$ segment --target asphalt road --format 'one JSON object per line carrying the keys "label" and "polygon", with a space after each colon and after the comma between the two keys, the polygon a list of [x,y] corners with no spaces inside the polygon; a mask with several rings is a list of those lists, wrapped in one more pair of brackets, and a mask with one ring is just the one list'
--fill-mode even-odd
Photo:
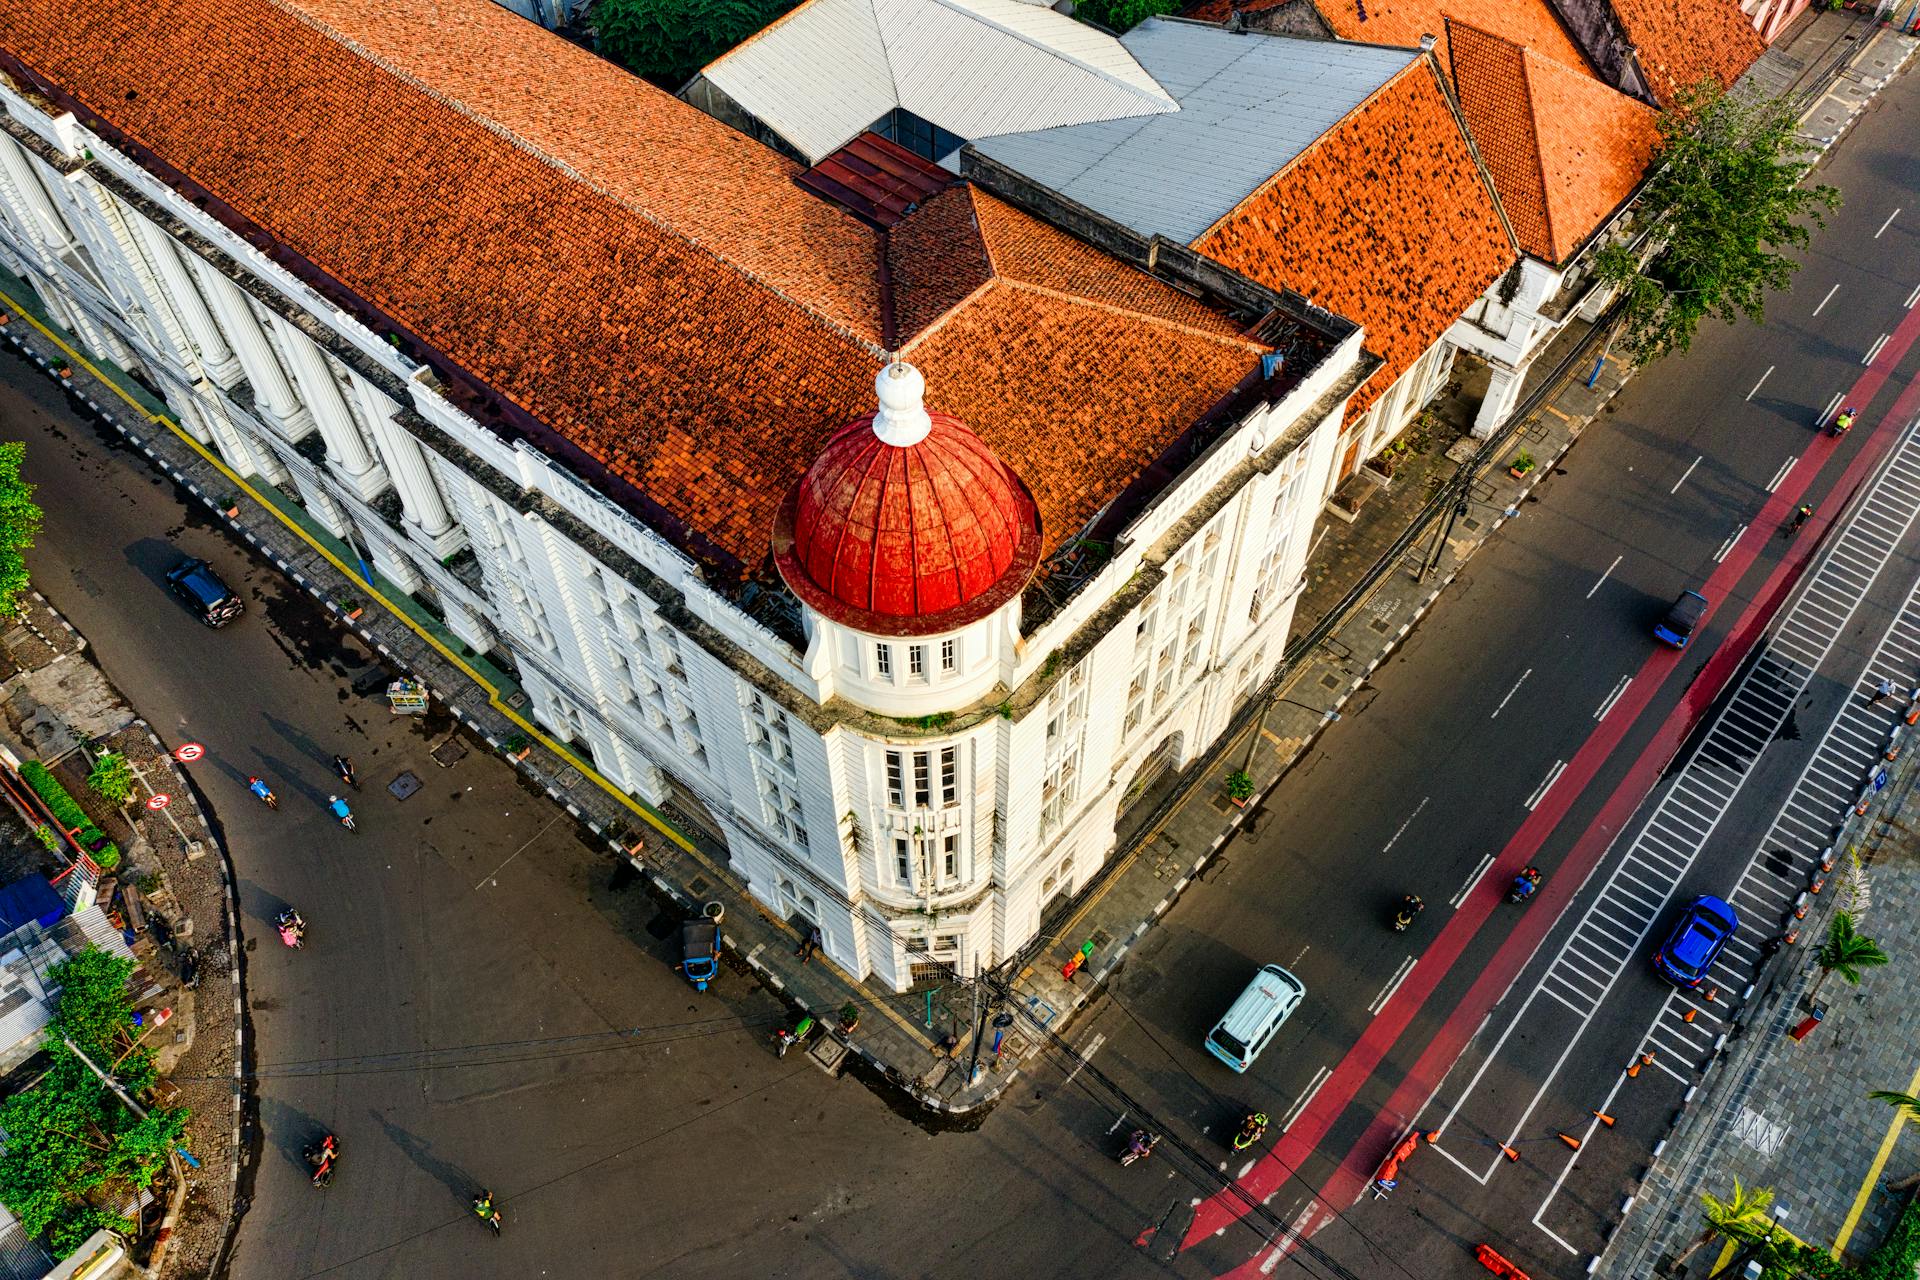
{"label": "asphalt road", "polygon": [[[1447,921],[1448,906],[1484,857],[1507,844],[1545,780],[1595,732],[1595,713],[1626,676],[1641,672],[1650,651],[1649,627],[1678,590],[1707,580],[1725,543],[1760,511],[1790,458],[1782,492],[1802,484],[1825,516],[1845,497],[1828,491],[1859,453],[1920,364],[1910,348],[1849,437],[1834,443],[1810,428],[1826,404],[1863,375],[1862,356],[1900,323],[1920,273],[1916,246],[1915,82],[1896,83],[1821,169],[1848,201],[1811,247],[1791,295],[1774,300],[1766,325],[1705,329],[1690,356],[1646,370],[1490,547],[1283,784],[1252,835],[1240,839],[1130,953],[1109,1001],[1073,1031],[1080,1043],[1102,1036],[1098,1059],[1176,1129],[1215,1132],[1247,1103],[1283,1116],[1298,1104],[1367,1032],[1383,991]],[[1521,919],[1497,911],[1466,945],[1294,1178],[1273,1195],[1271,1211],[1293,1224],[1390,1103],[1415,1061]],[[1686,655],[1662,668],[1658,690],[1533,857],[1551,878],[1662,726],[1679,713],[1688,686],[1797,540],[1770,536]],[[1496,1181],[1491,1192],[1456,1206],[1446,1233],[1430,1229],[1418,1208],[1367,1205],[1314,1237],[1364,1276],[1480,1274],[1460,1248],[1467,1223],[1498,1231],[1526,1220]],[[1259,963],[1292,967],[1310,989],[1307,1002],[1246,1077],[1235,1077],[1206,1057],[1200,1037]],[[1193,1243],[1208,1272],[1224,1275],[1262,1252],[1244,1225]],[[1416,933],[1399,935],[1384,927],[1393,902],[1411,890],[1431,904]],[[1643,1011],[1627,1005],[1601,1013],[1638,1036]],[[1705,855],[1697,871],[1709,883],[1736,846]],[[1584,1274],[1585,1259],[1562,1255],[1540,1274]],[[1387,1152],[1381,1142],[1352,1154],[1369,1169]],[[1392,1121],[1410,1124],[1424,1092]],[[1835,662],[1861,661],[1857,645],[1836,653]]]}

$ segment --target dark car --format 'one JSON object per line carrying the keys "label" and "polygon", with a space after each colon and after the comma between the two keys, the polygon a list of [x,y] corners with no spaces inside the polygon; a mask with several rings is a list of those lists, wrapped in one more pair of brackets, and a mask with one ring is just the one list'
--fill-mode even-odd
{"label": "dark car", "polygon": [[1664,943],[1654,954],[1653,963],[1657,973],[1678,985],[1691,988],[1700,985],[1705,974],[1738,926],[1737,916],[1728,902],[1712,896],[1701,896],[1689,904]]}
{"label": "dark car", "polygon": [[227,624],[240,615],[244,607],[243,602],[218,576],[204,560],[188,557],[165,574],[169,588],[192,608],[198,618],[207,625],[216,628]]}
{"label": "dark car", "polygon": [[1659,640],[1677,649],[1685,648],[1708,608],[1708,600],[1696,591],[1688,590],[1682,592],[1659,623],[1654,627],[1654,636]]}

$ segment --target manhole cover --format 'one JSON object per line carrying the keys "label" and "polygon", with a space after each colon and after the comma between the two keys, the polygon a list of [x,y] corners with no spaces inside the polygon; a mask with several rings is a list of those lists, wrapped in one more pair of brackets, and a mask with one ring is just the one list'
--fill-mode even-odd
{"label": "manhole cover", "polygon": [[1330,672],[1323,675],[1320,680],[1323,686],[1329,689],[1338,689],[1343,682],[1341,675]]}
{"label": "manhole cover", "polygon": [[688,884],[687,888],[690,895],[696,897],[706,894],[710,887],[709,883],[703,878],[696,878]]}
{"label": "manhole cover", "polygon": [[468,753],[468,747],[457,736],[450,738],[431,751],[432,758],[443,768],[450,767]]}
{"label": "manhole cover", "polygon": [[1462,527],[1471,532],[1476,532],[1480,530],[1482,526],[1480,520],[1470,517],[1461,520]]}
{"label": "manhole cover", "polygon": [[1370,628],[1381,634],[1386,633],[1392,625],[1389,619],[1385,618],[1376,618],[1369,623]]}
{"label": "manhole cover", "polygon": [[406,771],[397,776],[387,789],[397,800],[406,800],[421,789],[422,783],[419,777],[410,771]]}

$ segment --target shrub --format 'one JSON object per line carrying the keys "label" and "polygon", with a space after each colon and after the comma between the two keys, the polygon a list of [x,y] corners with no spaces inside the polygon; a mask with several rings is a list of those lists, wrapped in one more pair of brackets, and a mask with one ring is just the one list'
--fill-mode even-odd
{"label": "shrub", "polygon": [[109,751],[102,754],[96,761],[87,779],[88,787],[96,794],[116,805],[125,804],[132,794],[135,783],[131,767],[124,754]]}
{"label": "shrub", "polygon": [[103,870],[110,870],[119,864],[120,852],[44,765],[37,761],[26,761],[19,767],[19,775],[44,803],[62,827],[73,833],[77,842],[90,853],[95,863]]}
{"label": "shrub", "polygon": [[1182,6],[1177,0],[1082,0],[1074,6],[1073,16],[1077,19],[1123,34],[1149,17],[1178,12]]}
{"label": "shrub", "polygon": [[1254,793],[1254,785],[1250,777],[1245,771],[1237,770],[1228,775],[1226,781],[1226,791],[1232,799],[1241,800],[1249,798]]}

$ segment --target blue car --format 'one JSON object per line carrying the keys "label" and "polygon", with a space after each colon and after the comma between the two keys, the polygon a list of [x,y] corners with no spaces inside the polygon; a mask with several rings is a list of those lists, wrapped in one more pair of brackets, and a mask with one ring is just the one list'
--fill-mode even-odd
{"label": "blue car", "polygon": [[1689,590],[1682,592],[1653,631],[1655,638],[1676,649],[1684,650],[1708,608],[1708,600],[1697,592]]}
{"label": "blue car", "polygon": [[181,561],[164,575],[170,589],[192,608],[198,618],[209,627],[220,628],[238,617],[244,609],[242,601],[218,576],[204,560],[189,558]]}
{"label": "blue car", "polygon": [[1677,985],[1690,988],[1699,986],[1708,970],[1738,926],[1737,916],[1728,902],[1712,896],[1701,896],[1689,904],[1661,947],[1654,953],[1653,962],[1656,972]]}

